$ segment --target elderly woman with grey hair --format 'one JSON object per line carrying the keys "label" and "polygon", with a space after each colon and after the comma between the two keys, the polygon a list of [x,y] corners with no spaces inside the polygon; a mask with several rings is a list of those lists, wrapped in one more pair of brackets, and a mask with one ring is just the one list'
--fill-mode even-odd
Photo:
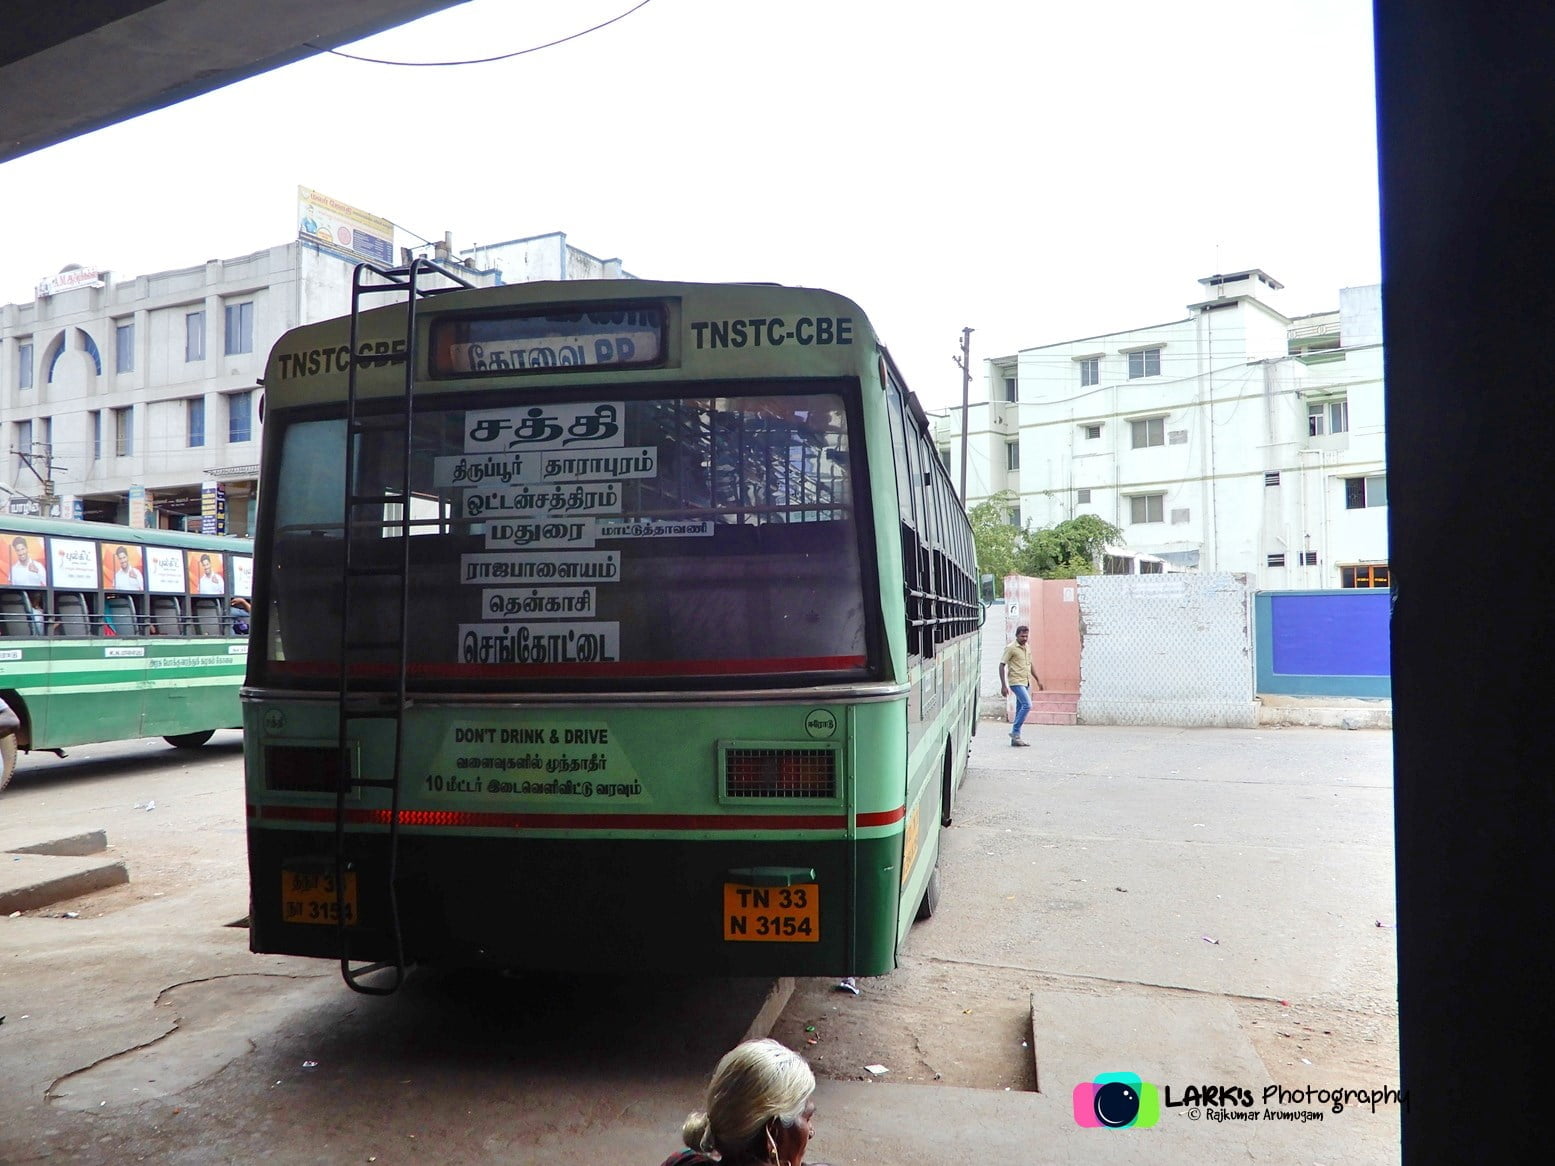
{"label": "elderly woman with grey hair", "polygon": [[744,1042],[722,1057],[708,1086],[704,1110],[689,1114],[681,1132],[688,1148],[666,1159],[665,1166],[802,1166],[812,1131],[814,1075],[802,1057],[775,1040],[764,1039]]}

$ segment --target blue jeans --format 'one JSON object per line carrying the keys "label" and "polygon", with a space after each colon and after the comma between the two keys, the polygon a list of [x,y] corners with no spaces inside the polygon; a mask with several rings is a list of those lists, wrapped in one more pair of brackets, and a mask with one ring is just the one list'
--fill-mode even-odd
{"label": "blue jeans", "polygon": [[1010,690],[1014,694],[1016,702],[1015,715],[1010,736],[1018,737],[1031,707],[1031,702],[1029,694],[1029,685],[1010,685]]}

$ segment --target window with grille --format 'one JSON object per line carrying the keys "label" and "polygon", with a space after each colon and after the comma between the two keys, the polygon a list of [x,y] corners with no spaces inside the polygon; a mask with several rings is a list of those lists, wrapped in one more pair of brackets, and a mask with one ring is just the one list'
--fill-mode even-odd
{"label": "window with grille", "polygon": [[1130,501],[1131,522],[1137,524],[1162,522],[1164,518],[1164,493],[1131,496]]}
{"label": "window with grille", "polygon": [[1341,567],[1341,586],[1347,588],[1390,588],[1390,566],[1384,563]]}
{"label": "window with grille", "polygon": [[1130,421],[1131,437],[1131,445],[1134,449],[1165,445],[1164,416]]}
{"label": "window with grille", "polygon": [[121,457],[132,456],[134,452],[133,431],[133,407],[125,407],[112,410],[115,429],[115,455]]}
{"label": "window with grille", "polygon": [[115,368],[117,373],[131,372],[134,368],[134,355],[135,327],[133,322],[117,324],[115,328]]}
{"label": "window with grille", "polygon": [[1347,397],[1339,397],[1317,402],[1309,402],[1307,409],[1309,436],[1317,437],[1333,434],[1348,432],[1349,428]]}
{"label": "window with grille", "polygon": [[253,301],[225,305],[225,354],[230,355],[251,353],[253,349]]}
{"label": "window with grille", "polygon": [[1078,504],[1087,504],[1091,502],[1092,498],[1092,492],[1090,488],[1079,488],[1076,493],[1076,499]]}
{"label": "window with grille", "polygon": [[1285,553],[1270,553],[1266,559],[1266,565],[1270,567],[1285,567]]}
{"label": "window with grille", "polygon": [[1365,508],[1386,506],[1388,501],[1386,474],[1364,476],[1343,479],[1345,488],[1345,505],[1347,509]]}
{"label": "window with grille", "polygon": [[227,398],[229,417],[229,442],[245,442],[253,439],[252,424],[252,399],[253,395],[251,391],[229,394]]}
{"label": "window with grille", "polygon": [[1138,379],[1144,377],[1160,375],[1160,361],[1162,349],[1158,347],[1129,352],[1129,379]]}
{"label": "window with grille", "polygon": [[1089,440],[1100,439],[1102,432],[1102,426],[1099,424],[1088,424],[1083,427],[1084,435],[1085,439]]}
{"label": "window with grille", "polygon": [[202,310],[186,313],[186,362],[202,361],[205,357],[205,312]]}

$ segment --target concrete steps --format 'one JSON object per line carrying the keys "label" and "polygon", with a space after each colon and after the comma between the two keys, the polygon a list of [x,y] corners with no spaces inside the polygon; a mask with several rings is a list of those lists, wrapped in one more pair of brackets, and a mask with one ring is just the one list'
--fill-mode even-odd
{"label": "concrete steps", "polygon": [[[1079,694],[1075,692],[1036,691],[1031,693],[1032,708],[1025,722],[1029,725],[1077,725],[1077,709]],[[995,691],[992,697],[984,697],[980,702],[980,715],[984,718],[1009,723],[1013,710],[1013,700],[1001,700]]]}
{"label": "concrete steps", "polygon": [[107,857],[106,832],[99,830],[60,838],[29,842],[10,841],[0,851],[0,916],[31,910],[130,881],[124,861]]}
{"label": "concrete steps", "polygon": [[1025,723],[1036,725],[1076,725],[1079,693],[1037,691],[1031,693],[1032,707]]}

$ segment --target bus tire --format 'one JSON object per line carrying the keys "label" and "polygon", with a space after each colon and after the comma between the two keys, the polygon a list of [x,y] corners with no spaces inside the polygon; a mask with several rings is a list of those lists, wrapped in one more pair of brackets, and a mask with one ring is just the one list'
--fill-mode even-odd
{"label": "bus tire", "polygon": [[933,917],[937,910],[940,896],[940,879],[937,865],[931,872],[915,917],[915,921],[922,921]]}
{"label": "bus tire", "polygon": [[187,733],[167,736],[163,739],[173,747],[183,749],[197,748],[209,741],[214,734],[214,730],[204,730]]}
{"label": "bus tire", "polygon": [[952,744],[947,740],[944,756],[942,776],[941,827],[948,827],[953,824],[953,801],[955,796]]}
{"label": "bus tire", "polygon": [[17,756],[17,742],[14,734],[8,734],[0,738],[0,790],[4,790],[11,778],[15,767]]}

